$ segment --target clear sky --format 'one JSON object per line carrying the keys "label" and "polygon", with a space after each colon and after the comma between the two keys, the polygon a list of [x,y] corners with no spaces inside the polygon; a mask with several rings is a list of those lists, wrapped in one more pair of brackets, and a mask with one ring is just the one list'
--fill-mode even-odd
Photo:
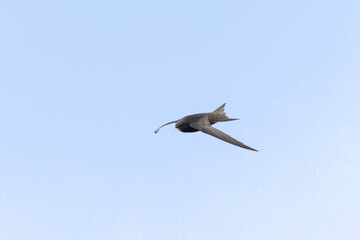
{"label": "clear sky", "polygon": [[[73,240],[151,240],[216,239],[277,240],[360,239],[360,0],[322,1],[305,0],[297,1],[45,1],[4,1],[0,2],[0,239],[5,240]],[[212,111],[225,102],[228,117],[239,117],[239,121],[215,124],[219,128],[260,152],[252,152],[226,143],[201,133],[185,134],[178,131],[170,124],[155,135],[153,131],[162,124],[193,113]]]}

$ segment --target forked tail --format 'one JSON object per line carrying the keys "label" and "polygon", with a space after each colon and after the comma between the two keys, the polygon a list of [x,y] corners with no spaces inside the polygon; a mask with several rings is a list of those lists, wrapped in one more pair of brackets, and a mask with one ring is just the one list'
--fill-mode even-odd
{"label": "forked tail", "polygon": [[224,106],[225,108],[226,103],[223,104],[215,110],[212,112],[217,115],[218,115],[219,120],[218,121],[220,122],[227,121],[240,120],[237,118],[231,118],[227,117],[225,111]]}

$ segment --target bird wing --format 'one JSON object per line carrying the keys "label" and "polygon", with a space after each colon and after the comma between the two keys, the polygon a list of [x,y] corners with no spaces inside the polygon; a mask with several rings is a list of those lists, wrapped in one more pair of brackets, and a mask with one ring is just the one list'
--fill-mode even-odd
{"label": "bird wing", "polygon": [[247,149],[255,151],[259,151],[246,145],[230,136],[223,132],[211,126],[209,120],[208,121],[208,116],[204,116],[197,121],[190,124],[190,126],[200,131],[205,133],[222,140],[234,145]]}

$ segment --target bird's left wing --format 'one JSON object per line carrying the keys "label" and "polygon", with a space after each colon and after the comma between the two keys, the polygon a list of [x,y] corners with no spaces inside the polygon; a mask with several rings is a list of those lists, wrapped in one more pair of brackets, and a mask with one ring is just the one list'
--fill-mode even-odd
{"label": "bird's left wing", "polygon": [[223,132],[211,126],[209,120],[208,121],[208,116],[204,116],[197,121],[195,122],[190,124],[190,126],[198,130],[217,138],[227,142],[234,145],[250,150],[255,151],[259,151],[246,145],[230,136]]}

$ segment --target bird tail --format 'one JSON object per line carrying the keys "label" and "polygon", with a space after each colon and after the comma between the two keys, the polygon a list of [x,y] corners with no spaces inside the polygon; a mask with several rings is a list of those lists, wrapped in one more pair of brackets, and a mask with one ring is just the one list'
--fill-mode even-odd
{"label": "bird tail", "polygon": [[225,110],[224,108],[226,103],[223,104],[215,110],[214,109],[213,114],[217,115],[218,122],[228,121],[239,120],[238,118],[230,118],[226,116]]}

